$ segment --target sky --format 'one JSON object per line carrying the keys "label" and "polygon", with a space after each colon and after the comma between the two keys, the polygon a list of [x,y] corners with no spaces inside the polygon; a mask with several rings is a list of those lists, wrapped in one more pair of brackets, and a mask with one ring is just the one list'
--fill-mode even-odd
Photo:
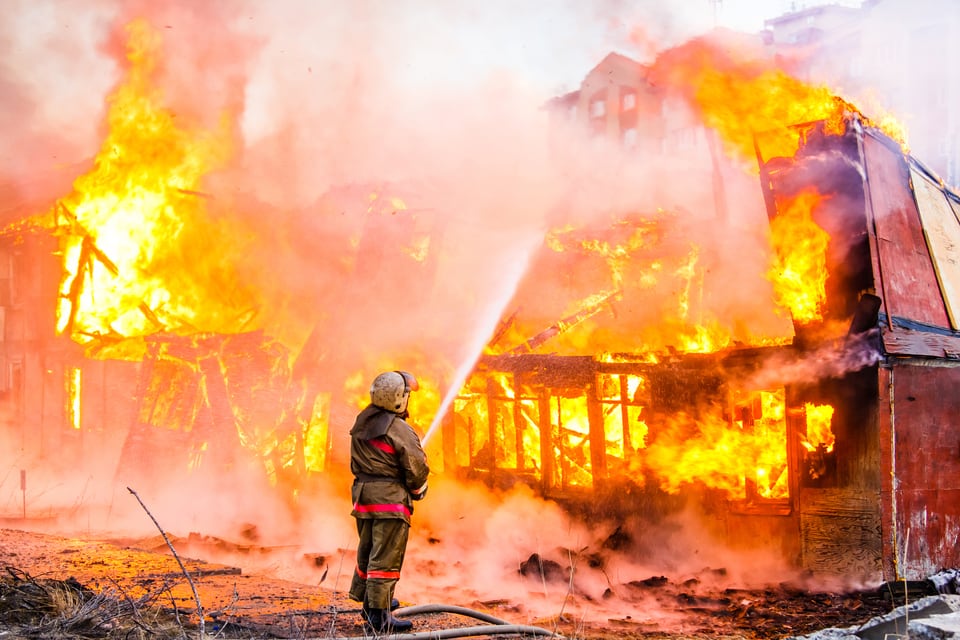
{"label": "sky", "polygon": [[[520,73],[545,92],[558,93],[575,89],[585,73],[611,49],[639,57],[651,51],[650,44],[657,48],[680,42],[715,26],[754,33],[763,29],[765,20],[796,10],[828,3],[797,0],[607,0],[599,2],[580,2],[565,0],[540,0],[518,3],[495,0],[484,4],[474,3],[469,11],[447,10],[439,3],[400,2],[397,7],[418,6],[414,12],[402,11],[412,29],[425,31],[415,49],[430,57],[440,49],[450,54],[450,62],[475,64],[478,72],[499,68]],[[842,0],[831,4],[859,6],[858,0]],[[471,7],[471,3],[451,3],[452,7]]]}
{"label": "sky", "polygon": [[[451,70],[463,66],[474,71],[463,76],[475,81],[477,75],[499,71],[517,73],[538,90],[550,95],[575,89],[586,72],[613,48],[640,57],[668,44],[675,44],[715,26],[750,32],[762,30],[765,20],[787,12],[822,3],[791,0],[605,0],[598,2],[578,2],[574,0],[536,0],[518,3],[509,1],[436,3],[407,0],[387,7],[387,11],[398,10],[389,27],[405,34],[417,32],[416,43],[410,45],[408,53],[402,43],[395,55],[405,61],[413,81],[427,63],[441,50]],[[860,5],[849,0],[835,4]]]}

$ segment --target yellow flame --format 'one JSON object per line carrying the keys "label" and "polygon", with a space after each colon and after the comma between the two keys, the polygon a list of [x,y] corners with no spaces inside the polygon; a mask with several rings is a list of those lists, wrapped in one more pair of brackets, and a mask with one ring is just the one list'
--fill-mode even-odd
{"label": "yellow flame", "polygon": [[82,381],[82,371],[80,368],[72,367],[67,370],[67,380],[66,389],[68,400],[68,421],[72,428],[76,430],[81,430],[81,403]]}
{"label": "yellow flame", "polygon": [[878,127],[903,145],[903,128],[885,113],[878,124],[872,123],[854,106],[841,98],[827,86],[810,84],[792,75],[755,55],[743,55],[736,48],[709,38],[696,38],[663,54],[654,65],[653,76],[658,84],[684,98],[700,115],[705,124],[719,132],[728,150],[733,154],[748,158],[754,158],[757,135],[762,134],[766,159],[773,157],[793,157],[798,147],[802,131],[796,126],[819,121],[825,122],[824,133],[837,134],[845,131],[847,115],[855,114],[869,125]]}
{"label": "yellow flame", "polygon": [[826,257],[829,235],[813,220],[812,211],[824,198],[811,188],[790,199],[779,199],[777,216],[771,222],[771,240],[774,250],[774,263],[767,274],[774,287],[776,303],[789,310],[794,320],[802,324],[820,320],[826,296],[825,287],[827,276]]}
{"label": "yellow flame", "polygon": [[315,401],[309,422],[305,427],[303,449],[305,467],[307,471],[318,472],[326,469],[330,443],[329,418],[329,394],[320,394]]}
{"label": "yellow flame", "polygon": [[679,413],[663,423],[651,426],[652,441],[637,462],[641,468],[658,479],[663,489],[673,493],[692,483],[700,483],[708,487],[724,491],[733,499],[748,499],[754,491],[757,498],[780,499],[788,495],[788,478],[786,453],[785,392],[781,389],[747,394],[737,405],[738,418],[731,421],[715,410],[696,417]]}
{"label": "yellow flame", "polygon": [[821,445],[827,454],[832,451],[835,443],[835,437],[832,431],[832,419],[835,409],[829,405],[815,405],[807,402],[805,406],[806,424],[806,438],[801,442],[808,451],[816,451]]}
{"label": "yellow flame", "polygon": [[230,122],[224,117],[219,131],[188,130],[162,103],[162,93],[150,83],[161,42],[159,35],[141,20],[128,25],[128,77],[109,98],[108,132],[92,171],[75,180],[73,193],[58,204],[57,215],[62,217],[64,277],[61,284],[57,328],[82,343],[94,336],[140,336],[162,330],[205,330],[229,333],[244,329],[236,314],[247,313],[255,303],[239,286],[223,264],[212,264],[211,248],[216,246],[221,263],[228,254],[223,230],[206,217],[207,199],[201,191],[201,178],[224,163],[231,153]]}

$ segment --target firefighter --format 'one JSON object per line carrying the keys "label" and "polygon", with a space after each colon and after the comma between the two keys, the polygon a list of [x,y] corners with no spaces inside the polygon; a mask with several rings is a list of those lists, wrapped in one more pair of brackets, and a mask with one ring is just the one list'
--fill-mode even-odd
{"label": "firefighter", "polygon": [[422,500],[426,494],[429,469],[419,436],[405,420],[409,415],[407,408],[410,393],[419,387],[414,375],[401,371],[390,371],[378,375],[371,384],[369,405],[359,414],[351,431],[351,468],[354,478],[352,487],[353,515],[356,521],[359,538],[356,569],[349,592],[351,599],[362,603],[363,617],[376,633],[406,632],[412,628],[412,622],[394,617],[390,611],[400,605],[393,597],[404,559],[414,501]]}

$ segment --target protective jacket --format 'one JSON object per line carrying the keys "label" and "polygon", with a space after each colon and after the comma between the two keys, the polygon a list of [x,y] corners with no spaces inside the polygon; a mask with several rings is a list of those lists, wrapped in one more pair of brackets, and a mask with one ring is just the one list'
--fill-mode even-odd
{"label": "protective jacket", "polygon": [[408,523],[413,512],[413,493],[424,490],[430,470],[419,437],[409,424],[397,414],[374,405],[370,405],[359,414],[351,431],[351,470],[355,478],[352,489],[353,516],[362,519],[402,519]]}

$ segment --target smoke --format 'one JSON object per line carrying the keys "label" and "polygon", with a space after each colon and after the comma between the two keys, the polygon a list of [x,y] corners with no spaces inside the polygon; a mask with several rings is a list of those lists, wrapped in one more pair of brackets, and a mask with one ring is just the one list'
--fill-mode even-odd
{"label": "smoke", "polygon": [[901,127],[909,150],[954,189],[960,182],[960,166],[957,161],[960,138],[956,125],[956,87],[960,77],[960,68],[943,63],[956,55],[951,35],[960,23],[960,6],[948,0],[924,0],[916,4],[905,0],[884,0],[863,4],[862,10],[853,17],[842,19],[841,25],[821,45],[812,57],[800,55],[810,80],[830,86],[836,93],[856,105],[876,123],[895,121]]}
{"label": "smoke", "polygon": [[[191,262],[229,258],[246,289],[258,292],[255,326],[280,342],[288,359],[362,396],[369,375],[383,368],[412,369],[441,396],[490,331],[490,317],[517,311],[516,337],[526,338],[575,310],[579,302],[618,277],[634,286],[596,316],[592,331],[560,337],[558,353],[673,347],[677,328],[719,323],[740,342],[790,335],[791,323],[774,311],[767,270],[766,218],[756,178],[739,159],[714,163],[696,154],[625,154],[621,146],[562,130],[558,145],[543,105],[550,98],[578,86],[582,75],[617,46],[644,62],[702,25],[658,2],[559,3],[564,11],[546,12],[542,3],[218,2],[47,2],[13,0],[0,32],[1,184],[5,222],[39,212],[66,195],[100,150],[109,96],[128,72],[127,27],[135,17],[150,23],[163,51],[152,77],[168,110],[189,130],[229,129],[232,159],[203,182],[210,216],[227,232],[188,255]],[[657,523],[624,523],[633,544],[611,551],[612,523],[589,526],[522,488],[502,493],[440,479],[417,510],[403,599],[438,600],[449,589],[478,600],[539,594],[529,614],[557,613],[570,589],[569,582],[546,583],[520,573],[532,555],[578,569],[576,586],[601,614],[606,591],[623,594],[629,582],[666,574],[678,581],[724,567],[723,581],[756,583],[787,574],[774,553],[734,551],[712,541],[700,514],[680,509]],[[263,477],[260,460],[239,459],[226,474],[192,476],[184,469],[166,470],[157,490],[139,493],[164,526],[183,535],[195,531],[232,538],[255,522],[260,541],[295,546],[286,571],[303,577],[302,552],[329,556],[328,584],[346,589],[354,540],[346,478],[324,477],[289,506]],[[60,526],[144,536],[153,532],[115,470],[122,452],[118,443],[99,458],[30,468],[31,514],[84,506],[84,520],[63,519]],[[544,247],[552,229],[607,229],[627,218],[647,220],[650,234],[616,275],[607,260],[587,251],[559,268]],[[851,371],[876,361],[877,352],[859,340],[796,361],[771,363],[751,382],[758,387]],[[3,508],[18,510],[14,468],[29,465],[18,442],[4,443]],[[337,443],[341,450],[355,400],[344,393],[332,400]],[[419,246],[396,221],[402,218],[431,241],[427,268],[414,255]],[[262,413],[274,416],[290,408],[270,397]],[[722,199],[710,178],[716,171],[724,178]],[[558,85],[552,68],[562,68],[569,86]],[[310,351],[311,337],[319,336],[321,349]],[[425,431],[433,415],[416,425]],[[650,605],[638,596],[637,611]]]}
{"label": "smoke", "polygon": [[[668,601],[680,591],[705,601],[730,588],[747,588],[803,581],[800,572],[789,566],[782,553],[758,540],[750,540],[737,549],[719,541],[716,524],[681,499],[656,522],[642,518],[576,518],[555,502],[544,501],[525,485],[494,491],[482,484],[458,481],[442,476],[432,479],[429,497],[416,505],[404,569],[397,595],[403,602],[455,602],[462,605],[510,606],[510,619],[532,623],[564,612],[586,621],[602,621],[612,617],[632,616],[675,627],[685,620]],[[343,592],[348,588],[355,560],[353,535],[346,526],[335,532],[328,515],[314,520],[315,527],[281,567],[286,576],[309,584],[325,573],[324,586]],[[320,569],[303,561],[304,550],[325,557]],[[268,561],[277,571],[277,556],[272,554]],[[654,583],[659,588],[647,590],[643,582]]]}
{"label": "smoke", "polygon": [[819,380],[844,376],[880,362],[884,358],[880,349],[878,330],[872,329],[864,333],[856,334],[820,346],[813,350],[799,355],[780,353],[765,359],[759,371],[750,376],[744,383],[749,388],[770,388],[781,385],[810,383]]}

